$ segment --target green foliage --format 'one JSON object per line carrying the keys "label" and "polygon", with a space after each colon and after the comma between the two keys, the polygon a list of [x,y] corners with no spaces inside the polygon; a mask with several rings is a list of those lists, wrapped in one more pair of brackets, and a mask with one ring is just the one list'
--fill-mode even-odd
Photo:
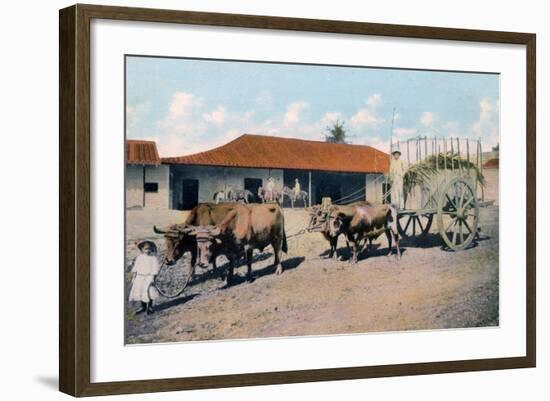
{"label": "green foliage", "polygon": [[442,170],[451,170],[474,171],[478,182],[482,185],[485,185],[485,180],[481,172],[475,164],[467,160],[462,158],[456,153],[447,152],[429,156],[423,160],[409,166],[403,178],[403,191],[405,198],[408,198],[416,186],[422,187],[426,188],[435,175]]}
{"label": "green foliage", "polygon": [[325,134],[325,141],[331,143],[349,143],[347,140],[347,131],[344,127],[344,122],[342,121],[336,120],[332,125],[326,128],[327,134]]}

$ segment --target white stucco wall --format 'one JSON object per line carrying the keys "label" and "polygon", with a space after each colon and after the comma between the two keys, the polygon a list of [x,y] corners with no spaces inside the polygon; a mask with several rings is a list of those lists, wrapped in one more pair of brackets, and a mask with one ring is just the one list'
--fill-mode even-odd
{"label": "white stucco wall", "polygon": [[371,174],[365,174],[366,196],[366,200],[370,202],[378,204],[383,202],[383,184],[385,181],[382,174],[376,173]]}
{"label": "white stucco wall", "polygon": [[140,165],[127,165],[126,170],[126,208],[133,208],[160,209],[167,209],[169,206],[169,166],[164,165],[154,166],[145,166],[145,182],[158,183],[158,193],[147,192],[144,199],[144,182],[143,178],[144,170],[144,166]]}
{"label": "white stucco wall", "polygon": [[165,209],[169,208],[169,166],[165,165],[161,165],[157,166],[146,166],[146,182],[158,183],[158,192],[145,192],[145,209]]}
{"label": "white stucco wall", "polygon": [[221,167],[201,166],[172,166],[172,170],[170,174],[171,186],[173,194],[169,197],[173,199],[171,207],[176,209],[178,206],[179,193],[181,186],[178,181],[185,179],[197,179],[199,182],[199,202],[212,202],[214,194],[218,191],[222,190],[226,192],[231,189],[244,189],[244,178],[255,178],[263,180],[264,186],[270,176],[274,177],[276,181],[276,185],[282,185],[283,181],[283,170],[267,169]]}
{"label": "white stucco wall", "polygon": [[143,166],[139,165],[126,165],[126,208],[139,208],[143,207]]}

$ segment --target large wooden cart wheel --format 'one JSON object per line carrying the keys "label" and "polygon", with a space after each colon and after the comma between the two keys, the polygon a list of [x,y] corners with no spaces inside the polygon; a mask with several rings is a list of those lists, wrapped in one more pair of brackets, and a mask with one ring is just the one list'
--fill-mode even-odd
{"label": "large wooden cart wheel", "polygon": [[417,212],[411,212],[410,213],[406,212],[402,212],[398,215],[397,226],[400,236],[405,239],[408,239],[416,237],[423,237],[429,232],[433,219],[433,212],[424,214]]}
{"label": "large wooden cart wheel", "polygon": [[456,251],[466,249],[472,242],[476,236],[479,222],[479,205],[477,199],[476,194],[471,185],[467,180],[457,177],[451,180],[444,186],[439,198],[437,214],[439,232],[446,245],[451,249]]}
{"label": "large wooden cart wheel", "polygon": [[[194,275],[194,267],[191,263],[191,258],[189,254],[184,255],[173,265],[168,266],[163,262],[158,274],[155,278],[154,285],[161,295],[167,298],[175,298],[181,295],[190,282]],[[165,258],[161,255],[162,259]]]}

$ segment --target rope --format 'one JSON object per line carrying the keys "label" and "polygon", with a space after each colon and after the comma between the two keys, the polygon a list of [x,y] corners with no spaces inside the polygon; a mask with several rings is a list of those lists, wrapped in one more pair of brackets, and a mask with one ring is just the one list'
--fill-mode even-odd
{"label": "rope", "polygon": [[291,238],[299,236],[304,234],[308,232],[308,230],[306,229],[302,229],[297,232],[291,235],[287,236],[286,235],[287,240]]}
{"label": "rope", "polygon": [[364,186],[359,189],[348,194],[336,200],[335,200],[331,202],[335,203],[353,196],[357,194],[357,193],[364,192],[366,188],[366,186]]}

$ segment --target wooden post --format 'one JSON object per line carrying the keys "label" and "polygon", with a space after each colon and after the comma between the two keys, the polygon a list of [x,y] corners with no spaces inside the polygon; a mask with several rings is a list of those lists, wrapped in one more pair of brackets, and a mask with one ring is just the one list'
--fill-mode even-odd
{"label": "wooden post", "polygon": [[453,139],[451,136],[450,140],[451,146],[451,170],[454,170],[454,148]]}
{"label": "wooden post", "polygon": [[426,135],[424,139],[425,141],[425,153],[424,157],[427,158],[428,154],[428,148],[427,137]]}
{"label": "wooden post", "polygon": [[[482,148],[481,139],[478,140],[479,145],[480,161],[480,173],[483,177],[483,161],[482,156],[483,156],[482,152]],[[484,202],[484,188],[485,187],[481,186],[482,192],[482,202]]]}
{"label": "wooden post", "polygon": [[143,168],[143,176],[142,195],[142,207],[145,208],[146,198],[145,188],[146,178],[146,166],[144,163]]}
{"label": "wooden post", "polygon": [[435,137],[434,140],[435,158],[435,167],[436,171],[439,170],[439,154],[438,149],[439,151],[439,146],[437,143],[437,137]]}
{"label": "wooden post", "polygon": [[459,137],[456,138],[457,142],[457,148],[458,160],[458,164],[459,170],[463,171],[462,170],[461,156],[460,145],[460,141]]}
{"label": "wooden post", "polygon": [[308,176],[308,203],[309,207],[311,207],[312,197],[311,195],[312,191],[312,184],[311,179],[312,181],[312,176],[311,171],[309,171]]}
{"label": "wooden post", "polygon": [[444,171],[446,168],[446,160],[447,156],[446,158],[447,148],[447,139],[445,138],[443,138],[444,142],[443,146],[444,150],[443,156],[444,158]]}

